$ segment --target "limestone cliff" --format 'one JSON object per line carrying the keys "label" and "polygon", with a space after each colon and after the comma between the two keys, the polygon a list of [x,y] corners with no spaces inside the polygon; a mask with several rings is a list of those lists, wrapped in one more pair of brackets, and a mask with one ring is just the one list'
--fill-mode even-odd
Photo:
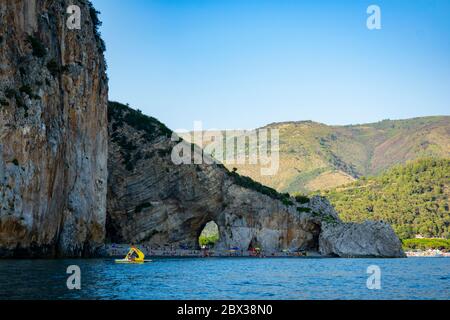
{"label": "limestone cliff", "polygon": [[[107,117],[107,80],[103,55],[104,45],[97,31],[98,21],[95,10],[87,0],[1,0],[0,5],[0,257],[43,257],[92,255],[105,240],[115,242],[136,242],[154,245],[182,245],[197,247],[199,234],[208,222],[216,221],[220,232],[219,248],[238,247],[245,250],[250,247],[261,247],[267,252],[285,249],[318,251],[326,255],[349,256],[402,256],[401,244],[389,226],[377,221],[359,225],[342,223],[328,201],[320,197],[297,200],[228,170],[220,164],[175,165],[170,156],[177,142],[171,140],[172,132],[156,120],[118,103],[111,103]],[[68,30],[66,23],[68,5],[78,5],[81,10],[81,29]],[[197,157],[203,151],[189,145]]]}
{"label": "limestone cliff", "polygon": [[[108,112],[110,138],[108,168],[109,172],[107,222],[107,236],[109,241],[120,243],[146,243],[152,245],[185,245],[192,248],[198,247],[198,238],[204,226],[211,221],[215,221],[219,228],[219,242],[215,245],[221,249],[236,247],[246,250],[250,247],[260,247],[269,252],[285,249],[319,251],[326,255],[349,256],[403,256],[400,242],[391,229],[384,232],[368,227],[354,237],[349,225],[341,222],[334,210],[327,200],[320,197],[296,200],[257,183],[250,179],[229,171],[220,164],[176,165],[172,162],[171,155],[174,146],[178,143],[171,140],[172,132],[156,120],[118,103],[110,103]],[[201,150],[192,146],[193,156],[201,154]],[[367,244],[367,239],[376,238],[375,244]],[[365,243],[362,248],[358,247],[358,242]],[[348,243],[341,244],[342,239]],[[371,246],[377,246],[373,251]]]}
{"label": "limestone cliff", "polygon": [[[77,256],[91,254],[99,244],[103,243],[106,211],[107,158],[107,82],[103,53],[103,44],[96,30],[98,22],[95,11],[86,0],[1,0],[0,5],[0,256]],[[81,30],[70,30],[66,27],[67,7],[74,4],[81,8]]]}

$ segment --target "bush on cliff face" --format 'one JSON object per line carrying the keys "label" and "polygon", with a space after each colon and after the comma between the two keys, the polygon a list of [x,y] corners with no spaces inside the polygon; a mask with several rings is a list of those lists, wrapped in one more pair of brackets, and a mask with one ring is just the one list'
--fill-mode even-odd
{"label": "bush on cliff face", "polygon": [[[33,95],[30,87],[28,86],[23,86],[18,90],[16,90],[9,88],[5,90],[5,97],[9,99],[14,99],[16,102],[17,107],[23,109],[24,111],[24,117],[28,117],[28,108],[21,94],[22,93],[24,93],[30,96],[30,98],[40,98],[37,96]],[[5,106],[9,105],[9,102],[5,101],[1,105]]]}
{"label": "bush on cliff face", "polygon": [[139,213],[143,211],[144,209],[152,207],[152,206],[149,202],[145,202],[135,207],[135,213]]}
{"label": "bush on cliff face", "polygon": [[294,197],[296,201],[297,202],[301,204],[305,204],[310,202],[310,200],[307,196],[300,194],[295,195]]}
{"label": "bush on cliff face", "polygon": [[56,76],[59,72],[59,66],[54,59],[51,59],[47,64],[47,68],[52,76]]}
{"label": "bush on cliff face", "polygon": [[59,65],[55,59],[51,59],[47,64],[47,68],[52,76],[55,77],[63,73],[68,71],[68,67],[66,66],[61,66],[60,63]]}
{"label": "bush on cliff face", "polygon": [[310,213],[311,211],[311,209],[307,207],[297,207],[297,211],[300,213],[305,212]]}
{"label": "bush on cliff face", "polygon": [[[28,95],[30,99],[40,99],[40,97],[39,96],[34,94],[32,88],[28,85],[24,85],[20,87],[19,90],[20,93],[24,93]],[[18,96],[16,96],[16,99],[18,99]]]}
{"label": "bush on cliff face", "polygon": [[33,95],[31,87],[29,85],[25,85],[21,87],[20,87],[19,91],[23,93],[25,93],[29,96],[32,97]]}
{"label": "bush on cliff face", "polygon": [[32,48],[33,56],[40,58],[44,57],[46,55],[46,51],[47,52],[45,47],[39,39],[31,35],[27,37],[27,38],[28,43],[30,44]]}
{"label": "bush on cliff face", "polygon": [[9,99],[13,99],[11,98],[15,97],[16,93],[16,91],[10,88],[9,88],[5,90],[5,96]]}
{"label": "bush on cliff face", "polygon": [[288,206],[292,206],[294,204],[293,201],[289,200],[291,199],[287,197],[286,198],[282,198],[281,200],[284,205]]}
{"label": "bush on cliff face", "polygon": [[0,98],[0,106],[7,107],[5,106],[9,106],[9,102],[7,100]]}

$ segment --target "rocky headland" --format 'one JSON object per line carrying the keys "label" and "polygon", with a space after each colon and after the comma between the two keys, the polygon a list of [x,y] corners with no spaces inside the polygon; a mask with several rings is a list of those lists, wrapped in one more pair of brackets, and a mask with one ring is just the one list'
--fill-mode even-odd
{"label": "rocky headland", "polygon": [[[276,191],[228,169],[219,163],[207,164],[175,165],[171,158],[174,146],[182,141],[173,141],[173,132],[156,120],[119,103],[107,103],[108,87],[103,54],[104,46],[97,29],[99,23],[95,10],[87,0],[24,1],[6,0],[0,4],[0,180],[0,257],[68,257],[95,256],[105,243],[137,243],[156,246],[163,245],[198,247],[198,238],[204,226],[212,220],[219,226],[218,249],[259,247],[267,251],[296,250],[316,251],[328,256],[355,257],[404,257],[400,242],[390,226],[383,222],[368,222],[361,224],[348,224],[341,221],[334,209],[324,197],[294,198]],[[66,9],[71,3],[80,6],[85,26],[80,30],[66,29]],[[194,157],[204,151],[189,144]]]}
{"label": "rocky headland", "polygon": [[[213,221],[219,226],[219,242],[215,245],[216,249],[260,247],[269,252],[288,250],[317,251],[326,256],[356,257],[403,257],[401,243],[390,226],[383,222],[343,223],[327,199],[317,196],[309,199],[304,197],[295,198],[278,192],[229,170],[220,164],[207,164],[175,165],[171,157],[175,146],[181,141],[174,141],[172,132],[158,121],[119,103],[110,103],[108,111],[110,140],[108,163],[109,178],[108,183],[107,240],[117,243],[144,243],[151,246],[180,245],[197,249],[199,235],[208,222]],[[200,148],[183,141],[190,146],[193,159],[204,156]]]}

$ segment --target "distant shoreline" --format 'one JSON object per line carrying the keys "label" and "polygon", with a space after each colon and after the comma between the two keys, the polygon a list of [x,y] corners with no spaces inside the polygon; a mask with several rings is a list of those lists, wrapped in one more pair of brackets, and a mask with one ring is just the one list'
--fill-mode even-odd
{"label": "distant shoreline", "polygon": [[427,250],[405,251],[405,253],[407,256],[408,257],[450,257],[450,252],[447,252],[436,249],[429,249]]}
{"label": "distant shoreline", "polygon": [[[325,256],[316,251],[294,252],[284,251],[286,252],[254,252],[246,250],[230,250],[198,249],[155,248],[144,245],[138,246],[148,258],[206,258],[210,257],[223,258],[279,258],[338,258],[333,256]],[[436,249],[429,249],[427,250],[404,251],[407,257],[450,257],[450,252],[443,251]],[[105,247],[105,252],[107,257],[123,258],[128,252],[130,245],[122,244],[107,244]]]}
{"label": "distant shoreline", "polygon": [[[160,257],[185,257],[190,258],[195,257],[199,258],[214,257],[240,257],[249,258],[278,257],[283,258],[287,257],[300,258],[308,258],[315,257],[313,258],[330,257],[328,256],[324,256],[316,251],[294,252],[270,252],[258,251],[260,252],[239,249],[235,250],[193,249],[158,248],[151,248],[144,245],[138,246],[144,253],[148,257],[162,258]],[[110,257],[122,257],[126,255],[130,246],[126,245],[110,244],[112,245],[106,245],[106,255]]]}

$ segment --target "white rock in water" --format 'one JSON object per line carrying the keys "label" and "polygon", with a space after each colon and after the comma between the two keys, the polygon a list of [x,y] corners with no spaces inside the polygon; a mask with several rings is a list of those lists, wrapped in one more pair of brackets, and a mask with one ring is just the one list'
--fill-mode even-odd
{"label": "white rock in water", "polygon": [[319,243],[320,253],[324,255],[336,255],[342,257],[405,257],[401,242],[389,224],[379,221],[366,221],[360,224],[356,223],[323,223],[322,230],[319,239]]}

